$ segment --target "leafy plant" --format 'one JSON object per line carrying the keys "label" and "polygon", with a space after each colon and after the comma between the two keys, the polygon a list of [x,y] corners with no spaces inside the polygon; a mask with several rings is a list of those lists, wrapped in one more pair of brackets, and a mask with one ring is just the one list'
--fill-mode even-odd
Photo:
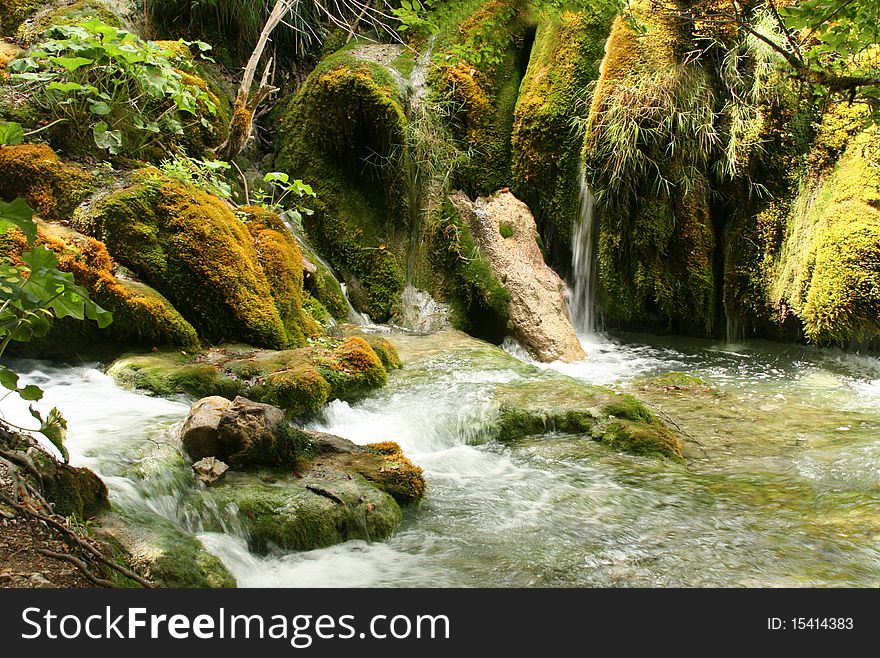
{"label": "leafy plant", "polygon": [[230,168],[230,164],[226,162],[217,160],[202,160],[189,157],[182,153],[178,153],[171,158],[163,160],[159,166],[162,171],[173,178],[192,184],[198,188],[224,199],[229,200],[233,194],[230,184],[224,179],[224,172]]}
{"label": "leafy plant", "polygon": [[[195,85],[188,83],[179,69],[190,66],[185,58],[124,30],[109,26],[96,18],[73,26],[53,26],[46,33],[46,39],[32,48],[22,57],[10,63],[11,79],[20,83],[31,93],[35,102],[55,119],[65,119],[86,144],[90,132],[93,145],[114,155],[137,155],[144,147],[163,143],[169,136],[178,137],[199,124],[211,129],[211,123],[199,113],[202,109],[211,116],[218,111],[207,92]],[[180,41],[204,53],[211,48],[206,43]]]}
{"label": "leafy plant", "polygon": [[[103,329],[112,321],[112,315],[90,299],[86,290],[74,282],[72,274],[57,270],[58,261],[54,253],[42,246],[35,245],[37,229],[32,210],[23,199],[19,198],[10,203],[0,201],[0,233],[16,227],[25,235],[30,249],[21,255],[22,265],[0,264],[0,358],[12,341],[27,342],[48,333],[55,318],[71,317],[79,320],[92,319]],[[31,405],[30,413],[41,425],[36,431],[47,437],[58,449],[65,461],[69,458],[64,445],[66,422],[58,409],[52,409],[45,418]],[[0,364],[0,386],[30,402],[40,401],[44,392],[35,385],[18,386],[18,375]]]}
{"label": "leafy plant", "polygon": [[290,205],[289,197],[293,196],[300,199],[306,196],[316,197],[316,195],[311,186],[298,179],[291,180],[288,174],[281,172],[271,172],[264,175],[263,182],[270,184],[269,191],[259,190],[255,192],[253,196],[255,203],[282,216],[287,216],[297,222],[301,221],[302,215],[312,215],[313,211],[296,200]]}

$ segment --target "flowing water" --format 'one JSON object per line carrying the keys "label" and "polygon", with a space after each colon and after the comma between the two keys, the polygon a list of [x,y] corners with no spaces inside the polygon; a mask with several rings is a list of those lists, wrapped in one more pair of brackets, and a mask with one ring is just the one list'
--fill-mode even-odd
{"label": "flowing water", "polygon": [[[449,331],[431,336],[399,336],[395,338],[409,366],[392,374],[388,386],[356,404],[333,402],[311,426],[363,443],[392,438],[425,470],[430,490],[421,507],[408,511],[401,529],[387,542],[353,541],[327,549],[262,557],[249,553],[240,529],[229,527],[227,533],[202,533],[198,515],[184,507],[184,492],[192,484],[185,472],[164,476],[159,468],[142,466],[173,443],[188,404],[146,397],[120,389],[95,367],[58,367],[35,361],[14,364],[48,392],[43,406],[58,405],[69,419],[72,460],[91,466],[107,478],[115,506],[126,514],[167,520],[193,533],[228,566],[241,586],[880,586],[880,363],[876,359],[801,347],[760,343],[736,346],[690,339],[592,337],[584,342],[590,360],[574,364],[528,365],[506,353]],[[554,372],[639,393],[639,379],[671,371],[689,372],[707,381],[703,392],[655,393],[650,401],[680,425],[694,453],[686,467],[612,453],[583,436],[547,435],[504,446],[482,440],[496,387],[518,380],[560,376]]]}
{"label": "flowing water", "polygon": [[579,218],[574,230],[572,245],[572,275],[574,283],[570,298],[570,316],[576,329],[585,334],[592,334],[598,329],[598,315],[595,298],[595,276],[596,260],[594,255],[596,200],[589,187],[583,165],[581,164],[579,186]]}

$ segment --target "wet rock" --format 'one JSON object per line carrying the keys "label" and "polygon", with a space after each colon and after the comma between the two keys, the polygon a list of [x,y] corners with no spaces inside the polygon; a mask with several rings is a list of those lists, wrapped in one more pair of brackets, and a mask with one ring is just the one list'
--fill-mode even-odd
{"label": "wet rock", "polygon": [[265,464],[293,463],[296,458],[297,446],[294,439],[298,431],[289,427],[282,410],[267,404],[255,402],[239,396],[234,399],[232,403],[223,413],[217,427],[219,450],[215,456],[233,465],[250,463]]}
{"label": "wet rock", "polygon": [[191,458],[198,460],[207,457],[212,457],[220,454],[220,445],[218,433],[218,426],[223,414],[232,404],[231,400],[218,396],[210,396],[197,401],[192,407],[181,431],[181,439],[185,449]]}
{"label": "wet rock", "polygon": [[213,457],[206,457],[195,463],[192,467],[198,478],[202,482],[207,486],[213,486],[222,481],[229,468],[227,464]]}
{"label": "wet rock", "polygon": [[502,192],[490,198],[479,198],[473,203],[464,193],[460,192],[450,197],[452,203],[469,226],[481,253],[510,294],[509,315],[513,335],[534,358],[546,362],[558,360],[574,361],[586,358],[567,312],[564,281],[545,263],[536,239],[537,230],[534,218],[526,205],[508,192]]}
{"label": "wet rock", "polygon": [[61,516],[75,516],[82,519],[88,519],[110,508],[107,486],[93,471],[87,468],[75,467],[56,461],[41,450],[33,447],[26,452],[32,463],[41,474],[44,497],[51,503],[55,513]]}

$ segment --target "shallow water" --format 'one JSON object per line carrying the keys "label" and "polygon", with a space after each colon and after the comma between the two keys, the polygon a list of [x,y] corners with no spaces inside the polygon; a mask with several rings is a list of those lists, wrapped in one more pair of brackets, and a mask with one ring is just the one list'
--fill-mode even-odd
{"label": "shallow water", "polygon": [[[355,541],[324,550],[260,557],[250,554],[240,534],[200,533],[199,520],[180,505],[188,480],[162,477],[137,465],[175,441],[175,429],[188,410],[183,402],[149,398],[121,390],[94,367],[58,368],[35,362],[15,364],[48,391],[44,407],[59,405],[69,420],[72,458],[108,476],[115,504],[163,517],[197,534],[208,549],[219,556],[244,586],[878,586],[880,575],[880,361],[833,351],[763,343],[732,346],[706,341],[639,336],[583,338],[589,361],[576,364],[527,365],[497,350],[451,333],[432,336],[396,338],[402,354],[415,362],[391,376],[388,387],[355,404],[333,402],[310,426],[364,443],[388,439],[398,441],[411,458],[424,467],[430,489],[421,507],[407,512],[403,526],[388,542]],[[693,453],[687,468],[613,453],[582,436],[549,435],[503,446],[481,440],[496,385],[554,375],[551,371],[637,393],[678,426]],[[671,371],[688,372],[704,379],[708,387],[698,394],[640,390],[640,379]]]}

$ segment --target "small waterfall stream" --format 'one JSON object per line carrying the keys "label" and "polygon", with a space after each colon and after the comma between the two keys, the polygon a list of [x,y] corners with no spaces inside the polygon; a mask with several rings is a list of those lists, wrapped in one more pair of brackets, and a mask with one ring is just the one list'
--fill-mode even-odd
{"label": "small waterfall stream", "polygon": [[595,235],[596,231],[595,219],[596,211],[596,200],[589,187],[584,167],[581,164],[579,183],[579,219],[574,229],[572,240],[572,268],[573,288],[569,301],[571,319],[579,334],[594,335],[598,329],[598,315],[595,297],[596,289]]}
{"label": "small waterfall stream", "polygon": [[[640,378],[677,370],[702,377],[715,387],[710,395],[680,395],[670,413],[704,441],[723,441],[713,460],[694,459],[686,468],[613,453],[586,437],[552,434],[503,445],[486,441],[484,431],[492,416],[492,391],[518,381],[541,381],[542,373],[491,347],[450,331],[430,336],[397,336],[393,339],[416,360],[391,376],[388,386],[355,403],[333,402],[312,421],[311,428],[341,435],[358,443],[394,439],[426,473],[429,494],[419,508],[409,510],[399,531],[386,542],[352,541],[326,549],[259,556],[248,550],[242,529],[223,523],[224,532],[203,531],[227,511],[191,507],[193,475],[177,453],[177,432],[189,403],[148,397],[122,390],[95,367],[23,362],[13,364],[26,383],[37,383],[47,391],[41,406],[62,408],[70,424],[68,445],[74,462],[94,468],[107,480],[114,506],[127,518],[172,525],[197,538],[226,564],[241,586],[707,586],[876,586],[880,581],[880,441],[880,363],[876,359],[798,346],[763,343],[733,348],[717,342],[680,338],[634,337],[596,342],[589,360],[572,364],[543,364],[585,381],[623,389]],[[9,400],[2,411],[12,422],[28,422],[27,408],[13,409]]]}

